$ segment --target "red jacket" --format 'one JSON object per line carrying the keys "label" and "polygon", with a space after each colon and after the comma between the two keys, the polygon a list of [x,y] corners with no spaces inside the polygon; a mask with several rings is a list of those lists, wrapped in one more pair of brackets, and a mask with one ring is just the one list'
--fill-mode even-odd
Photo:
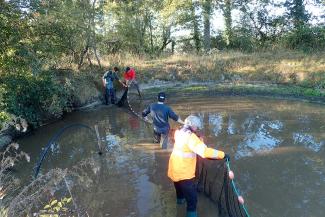
{"label": "red jacket", "polygon": [[127,80],[131,80],[135,79],[136,75],[136,73],[134,69],[132,67],[129,71],[124,73],[124,79]]}

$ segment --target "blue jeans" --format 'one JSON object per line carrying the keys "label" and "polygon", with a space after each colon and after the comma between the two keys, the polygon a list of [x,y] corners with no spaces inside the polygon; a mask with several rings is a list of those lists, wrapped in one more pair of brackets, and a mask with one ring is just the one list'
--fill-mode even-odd
{"label": "blue jeans", "polygon": [[167,149],[168,145],[168,130],[167,133],[159,133],[154,130],[154,142],[156,143],[160,143],[161,148],[163,149]]}
{"label": "blue jeans", "polygon": [[111,102],[113,104],[115,104],[116,97],[115,93],[115,89],[113,88],[105,88],[105,102],[108,106],[109,102],[109,97]]}

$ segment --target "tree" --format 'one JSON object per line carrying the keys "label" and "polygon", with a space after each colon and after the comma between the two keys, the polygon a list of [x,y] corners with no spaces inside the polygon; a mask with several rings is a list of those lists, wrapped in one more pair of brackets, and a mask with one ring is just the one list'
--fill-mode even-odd
{"label": "tree", "polygon": [[305,0],[287,0],[284,5],[287,9],[287,16],[288,18],[292,23],[295,29],[298,29],[307,24],[310,16],[306,11],[305,8]]}
{"label": "tree", "polygon": [[2,0],[0,0],[0,73],[0,77],[4,74],[21,72],[23,68],[29,68],[30,63],[34,61],[33,55],[29,52],[28,45],[24,39],[28,37],[28,21],[30,18],[20,10],[19,6],[18,6],[13,2],[9,2]]}
{"label": "tree", "polygon": [[211,29],[210,20],[213,11],[212,8],[212,0],[202,0],[203,17],[204,33],[203,39],[204,38],[203,42],[204,46],[204,49],[207,53],[211,48],[211,40],[210,31],[211,33],[210,27]]}
{"label": "tree", "polygon": [[273,1],[265,0],[248,0],[240,3],[240,9],[242,13],[241,22],[242,20],[242,28],[251,33],[256,41],[254,42],[255,46],[263,46],[269,42],[274,41],[286,31],[286,26],[283,15],[275,15],[269,12],[271,7],[274,10],[276,10],[283,5],[276,5]]}
{"label": "tree", "polygon": [[232,44],[233,38],[232,21],[232,0],[224,0],[224,6],[222,7],[225,20],[225,37],[227,46],[231,46]]}
{"label": "tree", "polygon": [[194,41],[195,47],[197,53],[199,52],[201,47],[201,43],[199,27],[199,19],[195,12],[196,12],[197,4],[194,0],[190,5],[190,10],[192,29],[192,36]]}

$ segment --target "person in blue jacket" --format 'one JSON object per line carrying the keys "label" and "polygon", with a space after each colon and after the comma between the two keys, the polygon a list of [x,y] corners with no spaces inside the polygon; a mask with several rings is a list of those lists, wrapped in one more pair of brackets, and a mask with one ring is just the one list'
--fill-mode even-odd
{"label": "person in blue jacket", "polygon": [[184,124],[184,123],[178,115],[168,106],[164,104],[166,98],[166,94],[164,92],[160,92],[158,95],[158,102],[156,103],[150,104],[142,113],[142,115],[145,119],[149,114],[151,115],[153,120],[154,142],[156,143],[160,143],[162,149],[167,149],[168,143],[168,135],[170,128],[169,121],[168,123],[169,118],[170,118],[182,124]]}
{"label": "person in blue jacket", "polygon": [[120,70],[116,67],[114,67],[113,71],[111,70],[106,71],[103,76],[102,78],[103,84],[105,88],[105,102],[107,106],[109,103],[109,99],[112,104],[115,104],[116,99],[116,95],[114,85],[114,80],[116,80],[120,82],[121,83],[116,73]]}

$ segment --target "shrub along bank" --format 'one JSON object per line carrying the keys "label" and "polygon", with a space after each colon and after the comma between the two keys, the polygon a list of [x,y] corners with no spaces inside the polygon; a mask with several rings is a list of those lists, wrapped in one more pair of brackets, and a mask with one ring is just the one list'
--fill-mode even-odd
{"label": "shrub along bank", "polygon": [[[8,127],[6,123],[11,121],[14,126],[16,120],[25,119],[28,123],[30,128],[35,128],[51,120],[59,118],[65,113],[74,109],[102,99],[103,89],[101,82],[101,76],[108,67],[118,66],[122,69],[126,66],[133,66],[137,72],[137,79],[142,83],[153,88],[147,89],[146,93],[153,93],[162,89],[166,89],[166,84],[187,84],[180,87],[169,87],[168,91],[186,92],[191,94],[202,91],[208,91],[213,93],[236,94],[248,94],[290,96],[323,102],[325,95],[325,60],[322,54],[308,54],[301,52],[278,51],[253,53],[234,52],[218,52],[208,55],[178,55],[162,57],[154,59],[126,54],[108,56],[102,59],[103,68],[101,69],[97,66],[86,66],[80,70],[45,70],[36,74],[28,73],[6,73],[0,77],[0,127],[2,131]],[[188,85],[192,82],[200,82],[195,85]],[[162,84],[156,81],[163,81]]]}

